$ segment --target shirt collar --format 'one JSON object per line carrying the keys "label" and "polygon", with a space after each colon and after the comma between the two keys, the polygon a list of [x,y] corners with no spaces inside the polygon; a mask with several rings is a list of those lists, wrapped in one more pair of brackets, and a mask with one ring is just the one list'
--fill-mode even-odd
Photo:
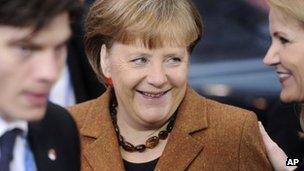
{"label": "shirt collar", "polygon": [[23,133],[22,133],[24,137],[26,137],[28,132],[28,122],[20,120],[18,120],[10,122],[5,121],[0,115],[0,137],[6,132],[12,130],[16,128],[21,129]]}

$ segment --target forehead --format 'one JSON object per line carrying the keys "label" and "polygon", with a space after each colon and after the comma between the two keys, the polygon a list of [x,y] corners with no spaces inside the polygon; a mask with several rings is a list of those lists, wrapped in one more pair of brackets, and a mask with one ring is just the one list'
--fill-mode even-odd
{"label": "forehead", "polygon": [[176,46],[168,44],[158,48],[149,48],[144,45],[144,44],[139,42],[134,44],[124,44],[116,42],[113,45],[111,48],[110,53],[113,54],[118,54],[122,53],[127,54],[155,54],[153,53],[162,54],[178,54],[182,55],[185,53],[187,53],[187,47],[185,46]]}
{"label": "forehead", "polygon": [[269,17],[269,23],[270,31],[274,32],[275,31],[281,31],[288,32],[297,30],[301,29],[300,30],[304,29],[301,26],[301,22],[289,15],[276,8],[272,7],[270,8]]}
{"label": "forehead", "polygon": [[8,42],[14,42],[23,39],[29,35],[30,35],[32,29],[28,28],[21,28],[10,26],[2,26],[4,25],[0,26],[0,32],[1,36],[0,37],[0,41],[1,43]]}
{"label": "forehead", "polygon": [[27,27],[20,27],[8,26],[0,25],[0,34],[4,36],[0,36],[0,41],[3,42],[9,43],[26,42],[41,45],[41,46],[48,45],[57,44],[66,40],[70,37],[71,33],[70,25],[69,20],[68,14],[63,14],[59,15],[52,20],[44,27],[39,30],[33,34],[33,30],[34,28],[29,26]]}

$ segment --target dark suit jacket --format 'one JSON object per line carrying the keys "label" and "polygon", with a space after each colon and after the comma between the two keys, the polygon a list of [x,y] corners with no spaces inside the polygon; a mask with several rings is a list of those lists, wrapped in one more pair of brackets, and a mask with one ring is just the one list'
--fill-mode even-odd
{"label": "dark suit jacket", "polygon": [[[162,155],[158,161],[155,170],[217,170],[221,171],[228,170],[237,170],[246,171],[251,170],[256,171],[273,170],[267,158],[263,142],[259,130],[256,115],[250,111],[222,104],[202,97],[195,92],[190,88],[188,88],[184,99],[179,107],[175,124]],[[111,120],[108,107],[110,92],[108,89],[102,96],[95,100],[90,101],[71,107],[70,110],[75,118],[80,130],[82,146],[82,168],[84,171],[95,170],[124,170],[123,163],[117,139]]]}
{"label": "dark suit jacket", "polygon": [[[45,116],[41,121],[29,123],[29,128],[28,139],[35,158],[36,165],[39,171],[80,171],[80,145],[77,128],[75,123],[73,119],[68,112],[64,109],[54,104],[50,103],[49,102]],[[48,154],[52,149],[55,150],[56,160],[52,161],[48,156]]]}

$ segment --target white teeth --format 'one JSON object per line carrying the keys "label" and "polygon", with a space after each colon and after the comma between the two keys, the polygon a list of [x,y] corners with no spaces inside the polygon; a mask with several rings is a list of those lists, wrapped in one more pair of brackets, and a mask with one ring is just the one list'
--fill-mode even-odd
{"label": "white teeth", "polygon": [[290,74],[285,73],[282,73],[278,74],[279,78],[286,78],[292,75]]}
{"label": "white teeth", "polygon": [[152,94],[144,92],[142,92],[143,95],[153,98],[157,98],[162,96],[164,93]]}

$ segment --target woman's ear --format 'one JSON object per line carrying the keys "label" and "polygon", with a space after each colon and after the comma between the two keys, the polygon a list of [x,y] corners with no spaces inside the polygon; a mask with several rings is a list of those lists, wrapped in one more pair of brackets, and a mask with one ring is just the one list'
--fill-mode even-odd
{"label": "woman's ear", "polygon": [[105,45],[104,43],[101,47],[100,54],[100,65],[103,73],[105,77],[109,78],[111,77],[110,66],[109,56]]}

